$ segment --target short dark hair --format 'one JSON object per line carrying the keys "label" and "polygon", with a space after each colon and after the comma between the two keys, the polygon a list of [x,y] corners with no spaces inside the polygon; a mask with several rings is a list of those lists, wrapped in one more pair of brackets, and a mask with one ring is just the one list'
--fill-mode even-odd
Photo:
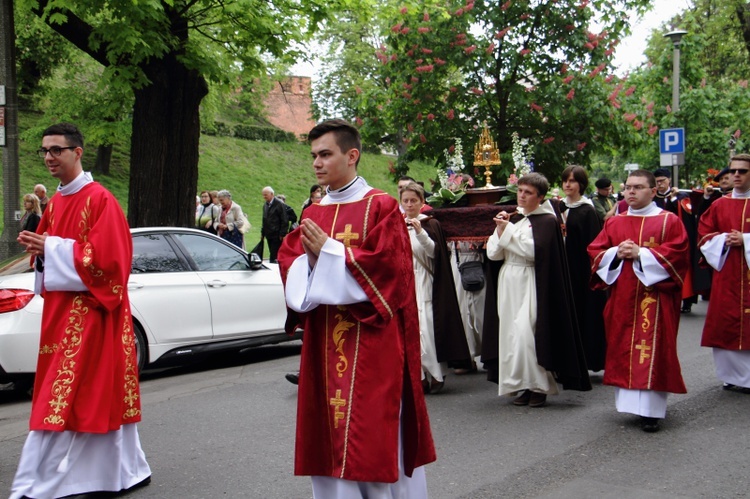
{"label": "short dark hair", "polygon": [[585,192],[589,183],[588,175],[583,167],[579,165],[570,165],[564,169],[562,173],[561,178],[563,182],[572,176],[575,181],[579,184],[579,191],[582,196]]}
{"label": "short dark hair", "polygon": [[611,180],[605,177],[600,177],[595,183],[595,187],[598,189],[602,189],[609,188],[612,184]]}
{"label": "short dark hair", "polygon": [[84,139],[83,135],[75,125],[68,123],[60,123],[51,126],[44,130],[41,137],[59,135],[64,136],[68,145],[83,148],[84,144]]}
{"label": "short dark hair", "polygon": [[[336,143],[342,152],[346,152],[352,149],[357,149],[361,156],[362,149],[360,133],[355,127],[346,121],[341,119],[332,119],[317,124],[308,134],[308,141],[311,142],[321,137],[326,134],[330,133],[334,134]],[[360,162],[358,158],[357,165]]]}
{"label": "short dark hair", "polygon": [[744,153],[739,153],[741,154],[736,154],[731,157],[730,162],[733,161],[743,161],[749,163],[750,163],[750,154]]}
{"label": "short dark hair", "polygon": [[416,182],[416,180],[415,179],[411,177],[406,175],[401,175],[398,180],[399,182],[402,181],[407,180],[412,182]]}
{"label": "short dark hair", "polygon": [[639,177],[646,178],[649,188],[656,188],[656,181],[654,173],[647,170],[639,169],[633,171],[629,174],[629,178],[634,176]]}
{"label": "short dark hair", "polygon": [[518,181],[516,185],[528,185],[535,188],[540,196],[545,197],[549,189],[549,182],[543,174],[536,172],[532,172],[522,176]]}
{"label": "short dark hair", "polygon": [[322,186],[318,184],[313,184],[310,188],[310,195],[318,191],[321,191],[322,193]]}

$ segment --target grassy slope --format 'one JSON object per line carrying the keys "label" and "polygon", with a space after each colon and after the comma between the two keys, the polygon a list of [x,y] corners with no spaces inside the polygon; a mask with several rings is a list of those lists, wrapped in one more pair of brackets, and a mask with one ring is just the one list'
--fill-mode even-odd
{"label": "grassy slope", "polygon": [[[225,137],[204,136],[201,139],[200,149],[198,190],[228,189],[233,195],[233,199],[242,206],[253,227],[246,236],[248,243],[254,243],[259,239],[262,211],[261,189],[267,185],[272,186],[277,194],[286,194],[287,202],[299,214],[300,208],[315,180],[312,170],[309,146],[302,144],[257,142]],[[20,145],[20,175],[21,195],[32,191],[35,183],[44,183],[51,192],[56,185],[48,174],[41,159],[34,152],[39,146],[39,142],[22,141]],[[96,175],[93,177],[113,192],[127,212],[128,164],[127,145],[117,145],[114,150],[110,176]],[[396,187],[388,175],[389,156],[365,154],[360,162],[359,172],[373,186],[395,195]],[[435,176],[434,167],[423,163],[414,163],[411,172],[413,177],[426,183]],[[21,133],[38,119],[36,115],[21,113]],[[95,151],[89,148],[84,156],[84,169],[89,170],[93,167]],[[0,227],[2,223],[2,206],[0,206]]]}

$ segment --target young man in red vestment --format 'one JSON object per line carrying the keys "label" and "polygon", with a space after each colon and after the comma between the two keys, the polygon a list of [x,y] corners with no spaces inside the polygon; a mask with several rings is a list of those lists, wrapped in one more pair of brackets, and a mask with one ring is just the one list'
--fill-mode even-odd
{"label": "young man in red vestment", "polygon": [[653,173],[643,170],[635,170],[625,182],[625,199],[629,207],[627,212],[619,214],[607,220],[602,231],[588,248],[592,264],[592,288],[611,290],[604,312],[607,346],[603,384],[615,386],[616,410],[641,416],[642,430],[649,432],[659,431],[659,420],[666,416],[667,393],[686,393],[677,354],[676,341],[680,316],[681,291],[685,274],[689,265],[689,245],[686,230],[677,216],[656,206],[653,201],[656,194],[656,182]]}
{"label": "young man in red vestment", "polygon": [[728,174],[733,179],[733,191],[728,195],[717,199],[701,217],[698,230],[700,249],[706,261],[713,269],[712,290],[701,345],[713,348],[717,377],[724,382],[724,388],[750,393],[750,175],[750,154],[740,154],[732,157]]}
{"label": "young man in red vestment", "polygon": [[401,497],[418,498],[428,497],[423,466],[436,458],[421,383],[420,339],[410,240],[397,201],[384,192],[371,188],[356,172],[361,150],[359,131],[343,120],[332,120],[318,124],[309,133],[315,175],[320,184],[329,185],[321,203],[307,208],[297,229],[284,238],[278,257],[290,313],[290,327],[301,323],[305,330],[300,369],[295,461],[295,475],[312,475],[314,498]]}
{"label": "young man in red vestment", "polygon": [[39,151],[49,171],[60,183],[45,212],[36,233],[22,231],[17,240],[35,257],[36,291],[44,297],[40,345],[30,419],[30,432],[23,449],[10,497],[50,498],[93,492],[115,492],[149,483],[151,472],[140,445],[136,424],[141,418],[136,352],[127,286],[132,260],[132,240],[123,212],[114,196],[82,170],[83,136],[74,125],[60,123],[45,130]]}

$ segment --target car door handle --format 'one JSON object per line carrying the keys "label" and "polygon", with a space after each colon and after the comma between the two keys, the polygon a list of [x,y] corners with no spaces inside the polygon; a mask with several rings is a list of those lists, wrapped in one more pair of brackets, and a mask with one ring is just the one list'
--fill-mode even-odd
{"label": "car door handle", "polygon": [[212,280],[207,283],[207,286],[217,288],[224,287],[228,284],[224,281],[218,280]]}
{"label": "car door handle", "polygon": [[131,290],[140,289],[144,287],[144,285],[140,283],[134,282],[130,282],[132,283],[128,283],[128,289]]}

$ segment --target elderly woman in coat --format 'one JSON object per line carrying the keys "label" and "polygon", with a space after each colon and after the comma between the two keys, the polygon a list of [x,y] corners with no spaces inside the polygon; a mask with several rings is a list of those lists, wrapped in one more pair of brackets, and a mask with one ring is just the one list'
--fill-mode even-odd
{"label": "elderly woman in coat", "polygon": [[241,207],[236,203],[232,201],[231,193],[227,190],[221,190],[218,194],[218,198],[221,210],[219,218],[214,222],[214,226],[219,236],[241,248],[244,248],[244,238],[243,234],[240,230],[244,223],[243,213]]}

